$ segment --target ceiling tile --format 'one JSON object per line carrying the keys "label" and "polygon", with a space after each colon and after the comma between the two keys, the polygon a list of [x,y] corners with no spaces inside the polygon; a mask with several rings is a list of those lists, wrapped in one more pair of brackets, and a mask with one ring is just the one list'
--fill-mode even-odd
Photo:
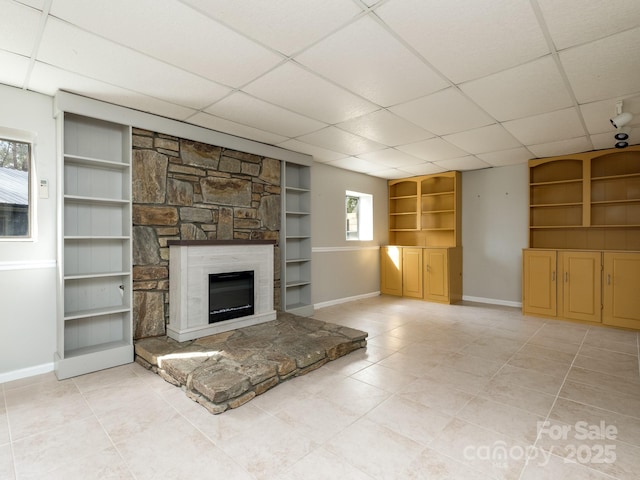
{"label": "ceiling tile", "polygon": [[334,127],[329,127],[300,137],[299,136],[298,140],[325,148],[330,150],[339,152],[353,156],[366,153],[384,148],[384,145],[372,141],[339,129]]}
{"label": "ceiling tile", "polygon": [[353,3],[342,0],[324,0],[320,2],[305,2],[303,6],[298,0],[246,0],[240,1],[218,0],[182,0],[184,2],[238,30],[244,32],[252,38],[288,56],[300,51],[350,21],[363,11]]}
{"label": "ceiling tile", "polygon": [[358,155],[359,158],[389,167],[397,168],[401,168],[408,165],[413,165],[421,163],[425,161],[395,149],[385,149],[365,154]]}
{"label": "ceiling tile", "polygon": [[477,78],[521,64],[549,53],[547,45],[529,0],[493,0],[490,5],[476,0],[408,0],[403,2],[391,1],[376,9],[376,13],[439,70],[455,83]]}
{"label": "ceiling tile", "polygon": [[[613,98],[605,100],[581,105],[580,109],[588,129],[589,133],[594,134],[611,132],[615,132],[615,127],[611,124],[610,119],[617,115],[616,110],[616,104],[619,99]],[[629,126],[640,126],[640,91],[633,97],[624,99],[622,111],[632,113],[634,116]]]}
{"label": "ceiling tile", "polygon": [[533,145],[574,138],[584,135],[585,133],[575,108],[569,108],[550,113],[543,114],[512,121],[504,122],[503,125],[510,133],[525,145]]}
{"label": "ceiling tile", "polygon": [[640,22],[640,11],[637,0],[615,0],[614,2],[598,0],[537,0],[554,43],[558,50],[599,39],[638,26]]}
{"label": "ceiling tile", "polygon": [[385,179],[398,179],[407,177],[414,174],[401,170],[397,169],[390,169],[386,170],[370,172],[369,171],[368,175],[377,177]]}
{"label": "ceiling tile", "polygon": [[44,9],[44,5],[46,0],[16,0],[16,2],[22,4],[38,9],[42,11]]}
{"label": "ceiling tile", "polygon": [[407,172],[412,175],[426,175],[448,171],[449,169],[439,166],[434,163],[427,162],[427,163],[402,167],[401,170]]}
{"label": "ceiling tile", "polygon": [[490,124],[495,121],[454,88],[449,88],[428,96],[392,107],[388,110],[438,135],[444,135]]}
{"label": "ceiling tile", "polygon": [[337,125],[337,127],[350,132],[381,143],[392,146],[416,142],[420,140],[433,137],[433,134],[402,118],[384,109],[379,110],[344,122]]}
{"label": "ceiling tile", "polygon": [[297,61],[350,90],[382,106],[389,106],[426,95],[447,87],[448,83],[386,31],[381,25],[368,16],[363,18],[328,37],[296,57]]}
{"label": "ceiling tile", "polygon": [[[194,108],[202,108],[228,93],[229,89],[110,42],[50,17],[46,26],[38,55],[38,60],[72,72],[81,73],[89,77],[114,85],[132,90],[176,104]],[[130,74],[135,65],[135,75]]]}
{"label": "ceiling tile", "polygon": [[286,138],[269,132],[262,131],[258,129],[235,123],[203,112],[200,112],[186,120],[190,123],[217,131],[256,141],[275,145],[286,140]]}
{"label": "ceiling tile", "polygon": [[195,110],[184,107],[95,80],[41,63],[36,61],[29,82],[29,89],[45,93],[53,96],[58,90],[62,90],[118,105],[174,119],[184,120],[194,114]]}
{"label": "ceiling tile", "polygon": [[478,158],[493,166],[501,166],[525,163],[534,156],[527,148],[519,147],[520,148],[485,153],[477,155]]}
{"label": "ceiling tile", "polygon": [[441,138],[467,152],[475,154],[518,147],[522,145],[517,140],[500,125],[495,124],[488,126],[448,135]]}
{"label": "ceiling tile", "polygon": [[0,65],[3,65],[0,69],[0,83],[22,88],[29,68],[29,59],[25,57],[0,50]]}
{"label": "ceiling tile", "polygon": [[560,58],[579,104],[616,97],[620,97],[638,91],[638,80],[640,73],[640,27],[591,43],[559,52]]}
{"label": "ceiling tile", "polygon": [[578,137],[576,138],[571,138],[559,141],[533,145],[531,145],[527,148],[539,158],[554,156],[563,155],[588,151],[593,149],[591,143],[587,137]]}
{"label": "ceiling tile", "polygon": [[466,156],[459,158],[451,159],[434,162],[438,166],[444,168],[448,170],[456,170],[460,171],[469,170],[473,170],[492,167],[487,163],[474,156]]}
{"label": "ceiling tile", "polygon": [[232,87],[238,87],[256,78],[282,61],[282,57],[261,46],[215,21],[174,0],[111,0],[107,2],[78,2],[74,0],[55,0],[52,5],[52,14],[83,29],[204,77]]}
{"label": "ceiling tile", "polygon": [[34,48],[36,40],[40,27],[39,25],[42,14],[38,11],[26,6],[7,1],[3,1],[1,6],[2,12],[0,16],[0,49],[30,57]]}
{"label": "ceiling tile", "polygon": [[315,161],[322,162],[327,162],[336,160],[347,157],[346,155],[338,152],[336,152],[313,145],[299,141],[300,140],[290,139],[276,145],[289,150],[290,150],[311,155]]}
{"label": "ceiling tile", "polygon": [[377,110],[379,107],[328,82],[300,67],[289,62],[275,69],[246,87],[243,90],[257,97],[312,118],[331,124],[338,123]]}
{"label": "ceiling tile", "polygon": [[476,80],[460,85],[461,90],[491,115],[500,121],[510,120],[552,111],[571,106],[572,100],[555,62],[551,56],[546,56],[532,62],[522,65]]}
{"label": "ceiling tile", "polygon": [[430,162],[463,156],[468,153],[451,144],[440,138],[434,138],[423,141],[405,145],[401,145],[397,147],[400,150]]}
{"label": "ceiling tile", "polygon": [[225,118],[234,122],[246,125],[287,137],[296,137],[326,127],[327,125],[255,98],[241,92],[236,92],[206,109],[205,111],[221,118]]}
{"label": "ceiling tile", "polygon": [[382,170],[387,169],[387,167],[355,157],[349,157],[343,159],[327,162],[327,164],[333,166],[345,169],[363,173],[369,173]]}

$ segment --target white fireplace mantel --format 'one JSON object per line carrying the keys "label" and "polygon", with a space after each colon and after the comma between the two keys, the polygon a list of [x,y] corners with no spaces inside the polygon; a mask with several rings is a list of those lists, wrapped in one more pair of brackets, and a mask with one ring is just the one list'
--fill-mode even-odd
{"label": "white fireplace mantel", "polygon": [[[170,251],[169,273],[170,277],[170,322],[167,328],[168,336],[180,342],[261,323],[275,319],[276,315],[273,305],[274,279],[274,242],[175,241],[169,243]],[[238,271],[254,271],[254,314],[242,317],[209,324],[209,274],[237,272]]]}

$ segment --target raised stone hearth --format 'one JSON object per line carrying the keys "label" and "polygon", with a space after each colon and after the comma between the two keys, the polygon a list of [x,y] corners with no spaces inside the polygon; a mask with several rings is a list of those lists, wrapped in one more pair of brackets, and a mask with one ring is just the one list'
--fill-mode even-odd
{"label": "raised stone hearth", "polygon": [[212,413],[218,414],[228,409],[240,406],[284,381],[293,377],[305,374],[366,345],[366,332],[305,317],[300,317],[286,313],[279,313],[277,320],[180,343],[168,337],[158,337],[142,339],[135,344],[136,361],[157,373],[167,381],[184,389],[188,397],[201,404]]}

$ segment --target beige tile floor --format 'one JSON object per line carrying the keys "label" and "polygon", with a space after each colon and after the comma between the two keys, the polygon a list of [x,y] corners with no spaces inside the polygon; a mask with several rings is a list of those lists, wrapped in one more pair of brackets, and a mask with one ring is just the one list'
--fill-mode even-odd
{"label": "beige tile floor", "polygon": [[186,398],[182,392],[136,364],[132,364],[60,382],[51,373],[0,385],[0,479],[303,479],[635,479],[640,478],[640,384],[637,333],[522,316],[517,309],[466,304],[450,306],[382,296],[317,310],[315,317],[369,331],[369,346],[331,363],[310,374],[288,381],[236,410],[215,416]]}

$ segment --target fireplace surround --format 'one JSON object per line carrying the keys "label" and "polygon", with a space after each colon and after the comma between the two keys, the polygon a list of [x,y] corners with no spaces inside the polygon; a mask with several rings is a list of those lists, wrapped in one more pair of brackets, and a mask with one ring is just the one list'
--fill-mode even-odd
{"label": "fireplace surround", "polygon": [[[167,335],[177,341],[182,342],[276,319],[276,312],[273,306],[274,278],[274,241],[222,241],[210,240],[194,241],[172,241],[168,243],[170,250],[169,272],[170,280],[170,320],[167,329]],[[210,315],[209,293],[210,287],[210,275],[225,274],[247,271],[253,272],[253,301],[254,313],[235,318],[209,323]]]}

